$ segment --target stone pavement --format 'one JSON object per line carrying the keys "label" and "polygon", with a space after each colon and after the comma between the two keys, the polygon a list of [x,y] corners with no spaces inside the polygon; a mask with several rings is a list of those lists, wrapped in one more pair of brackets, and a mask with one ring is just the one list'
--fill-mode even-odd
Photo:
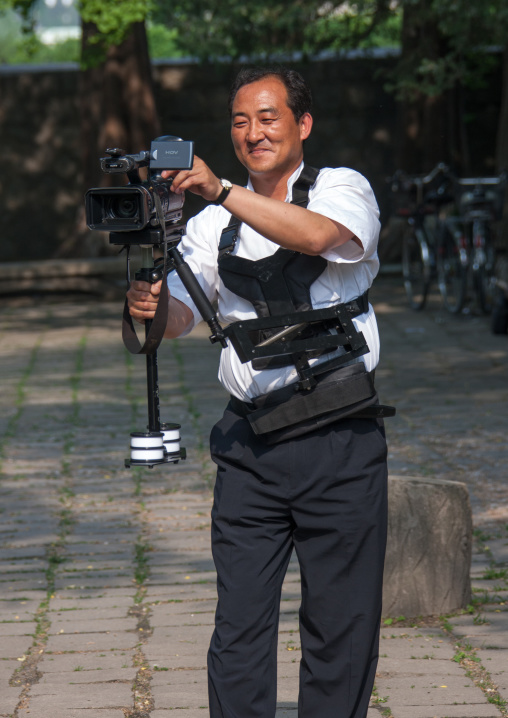
{"label": "stone pavement", "polygon": [[[214,471],[207,453],[207,434],[224,405],[224,395],[215,378],[219,348],[210,346],[203,330],[163,346],[159,362],[163,420],[180,422],[188,459],[175,466],[146,470],[124,470],[129,432],[146,426],[144,359],[126,354],[119,335],[121,302],[100,303],[80,299],[48,302],[38,299],[4,305],[0,312],[0,362],[2,381],[0,424],[0,659],[0,716],[26,718],[167,718],[174,709],[184,718],[207,718],[206,651],[212,628],[215,602],[215,576],[209,548],[209,517]],[[508,715],[508,518],[507,458],[508,338],[490,335],[485,317],[445,315],[434,297],[424,313],[407,311],[398,281],[381,277],[373,294],[383,341],[382,361],[377,374],[381,400],[398,405],[398,416],[387,423],[391,474],[432,476],[464,481],[469,487],[476,531],[476,548],[472,569],[474,604],[461,615],[428,619],[388,618],[383,622],[379,670],[368,718],[491,718]],[[299,574],[292,562],[284,586],[280,628],[278,718],[296,718],[299,648],[298,619]]]}

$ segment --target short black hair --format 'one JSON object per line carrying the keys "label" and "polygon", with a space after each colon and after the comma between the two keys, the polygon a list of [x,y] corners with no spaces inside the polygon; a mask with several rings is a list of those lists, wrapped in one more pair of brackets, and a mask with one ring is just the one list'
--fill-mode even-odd
{"label": "short black hair", "polygon": [[275,77],[283,83],[287,92],[287,103],[293,114],[296,122],[306,113],[311,111],[312,107],[312,96],[310,90],[302,76],[296,70],[291,70],[283,66],[272,66],[270,67],[262,67],[244,68],[239,72],[232,85],[230,91],[228,105],[230,116],[232,115],[232,108],[234,100],[239,89],[243,86],[268,77]]}

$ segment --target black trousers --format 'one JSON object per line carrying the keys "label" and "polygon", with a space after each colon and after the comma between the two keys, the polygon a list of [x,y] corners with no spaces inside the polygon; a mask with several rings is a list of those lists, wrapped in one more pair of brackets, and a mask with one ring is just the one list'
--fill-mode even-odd
{"label": "black trousers", "polygon": [[345,419],[299,438],[269,446],[253,433],[248,422],[228,407],[211,434],[211,455],[218,467],[212,515],[212,550],[218,576],[218,602],[215,628],[208,655],[210,718],[274,718],[276,709],[277,639],[281,586],[294,547],[300,564],[302,599],[300,614],[301,656],[298,718],[366,718],[377,663],[387,516],[386,498],[387,490],[386,445],[382,423],[372,419]]}

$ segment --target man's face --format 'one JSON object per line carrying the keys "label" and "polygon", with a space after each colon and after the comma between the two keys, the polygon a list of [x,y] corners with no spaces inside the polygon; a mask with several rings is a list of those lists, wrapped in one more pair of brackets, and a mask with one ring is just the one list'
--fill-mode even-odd
{"label": "man's face", "polygon": [[312,125],[312,117],[307,113],[297,122],[287,103],[287,92],[285,86],[277,77],[270,76],[244,86],[239,89],[233,102],[231,135],[235,151],[239,160],[248,170],[250,175],[272,175],[275,179],[279,176],[291,174],[301,163],[303,156],[303,140],[309,136]]}

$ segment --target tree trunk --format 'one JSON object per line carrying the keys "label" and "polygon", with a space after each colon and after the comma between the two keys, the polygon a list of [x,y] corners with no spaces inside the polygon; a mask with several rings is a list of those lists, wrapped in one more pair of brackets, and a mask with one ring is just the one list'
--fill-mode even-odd
{"label": "tree trunk", "polygon": [[[498,126],[496,144],[496,163],[497,171],[500,172],[504,170],[508,171],[508,45],[504,49],[502,78],[501,105]],[[500,230],[499,248],[502,248],[506,253],[508,250],[508,192],[505,197],[503,217],[501,224]],[[504,279],[508,282],[508,269],[505,265],[505,275]],[[508,261],[505,256],[505,264],[508,265]]]}
{"label": "tree trunk", "polygon": [[[150,61],[144,23],[134,23],[128,35],[119,46],[109,46],[104,60],[99,64],[82,70],[80,74],[80,127],[83,172],[82,177],[83,194],[88,188],[126,183],[124,177],[103,174],[100,168],[99,159],[109,147],[119,147],[128,152],[137,152],[150,148],[150,142],[160,134],[160,125],[156,110]],[[96,256],[109,253],[108,233],[93,233],[86,227],[84,205],[79,208],[74,236],[62,245],[58,252],[58,256]],[[82,58],[86,61],[95,47],[90,41],[97,31],[93,23],[83,23],[82,46]]]}
{"label": "tree trunk", "polygon": [[501,107],[498,125],[496,149],[496,159],[497,171],[500,172],[504,170],[508,170],[508,46],[504,48],[503,65],[501,99]]}
{"label": "tree trunk", "polygon": [[[459,111],[458,104],[458,94],[453,90],[437,93],[430,95],[415,89],[411,91],[405,91],[399,104],[399,133],[400,141],[397,154],[398,166],[409,173],[421,173],[429,171],[439,162],[445,162],[455,165],[460,164],[463,152],[462,143],[462,134],[457,132]],[[403,17],[401,58],[395,70],[395,81],[398,85],[405,80],[411,79],[416,89],[417,71],[422,58],[432,61],[441,58],[446,52],[446,41],[441,35],[434,20],[429,12],[424,1],[417,4],[405,4]]]}

